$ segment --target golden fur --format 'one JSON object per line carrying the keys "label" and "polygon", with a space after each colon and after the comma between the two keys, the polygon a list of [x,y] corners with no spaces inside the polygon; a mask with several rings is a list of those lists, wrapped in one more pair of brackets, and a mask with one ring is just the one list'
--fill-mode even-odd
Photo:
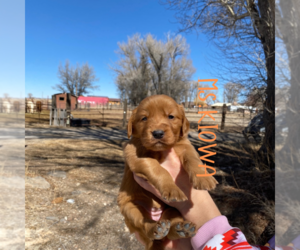
{"label": "golden fur", "polygon": [[[179,105],[170,97],[163,95],[156,95],[145,98],[133,112],[128,123],[128,138],[132,137],[124,147],[125,166],[124,175],[118,198],[118,202],[121,212],[125,218],[125,222],[131,233],[138,232],[141,238],[146,244],[146,249],[158,250],[163,249],[163,239],[166,237],[171,240],[193,236],[197,229],[193,223],[185,221],[177,210],[165,204],[151,193],[141,188],[133,178],[133,172],[138,176],[143,177],[159,191],[163,199],[167,201],[183,201],[187,199],[185,195],[174,182],[170,174],[160,165],[164,160],[164,153],[169,149],[173,148],[178,156],[184,169],[188,174],[193,187],[197,189],[214,189],[217,183],[213,176],[197,177],[196,174],[203,174],[205,170],[197,166],[202,163],[197,152],[187,138],[189,127],[189,123],[185,115],[183,106]],[[164,209],[161,217],[159,221],[154,221],[144,207],[151,208]],[[164,135],[160,138],[154,138],[162,135],[157,135],[155,131],[159,131]]]}

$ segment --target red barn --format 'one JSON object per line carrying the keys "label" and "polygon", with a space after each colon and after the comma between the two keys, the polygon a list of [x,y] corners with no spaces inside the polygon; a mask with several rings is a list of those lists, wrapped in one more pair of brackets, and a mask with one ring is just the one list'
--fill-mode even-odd
{"label": "red barn", "polygon": [[98,96],[86,96],[88,97],[83,96],[79,96],[78,99],[78,107],[86,107],[84,106],[89,105],[92,109],[93,107],[95,108],[99,106],[100,105],[107,105],[109,98],[108,97]]}

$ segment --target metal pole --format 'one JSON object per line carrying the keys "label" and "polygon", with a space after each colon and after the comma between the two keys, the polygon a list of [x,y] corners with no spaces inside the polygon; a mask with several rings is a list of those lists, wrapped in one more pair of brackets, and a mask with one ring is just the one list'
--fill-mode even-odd
{"label": "metal pole", "polygon": [[124,102],[123,117],[123,127],[125,127],[127,118],[127,99],[125,99]]}

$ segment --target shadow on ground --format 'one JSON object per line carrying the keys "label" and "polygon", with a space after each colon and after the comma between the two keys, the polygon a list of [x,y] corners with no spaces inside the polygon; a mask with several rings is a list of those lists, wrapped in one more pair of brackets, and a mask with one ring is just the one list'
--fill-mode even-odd
{"label": "shadow on ground", "polygon": [[[35,176],[42,176],[50,185],[50,189],[43,189],[26,185],[26,249],[115,249],[127,249],[138,250],[143,248],[128,231],[118,208],[116,200],[120,183],[122,179],[124,166],[122,148],[122,143],[126,140],[67,140],[52,139],[54,140],[33,140],[27,142],[26,155],[26,175],[29,179]],[[232,226],[241,228],[250,243],[255,244],[264,244],[271,238],[274,233],[274,173],[268,169],[263,171],[256,167],[250,150],[246,150],[240,145],[233,142],[227,144],[218,144],[216,148],[217,155],[210,158],[215,161],[216,171],[216,178],[220,184],[217,189],[211,192],[212,196],[223,214],[227,216]],[[55,177],[48,174],[56,171],[61,171],[65,172],[65,177]],[[204,145],[198,140],[190,138],[196,149]],[[55,200],[60,200],[56,204]],[[69,203],[71,199],[74,203]]]}

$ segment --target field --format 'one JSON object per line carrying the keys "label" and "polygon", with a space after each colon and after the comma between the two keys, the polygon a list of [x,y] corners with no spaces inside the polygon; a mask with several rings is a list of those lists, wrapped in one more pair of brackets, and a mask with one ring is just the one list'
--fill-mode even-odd
{"label": "field", "polygon": [[[123,123],[123,109],[108,109],[105,108],[101,109],[90,109],[89,111],[85,109],[80,110],[75,110],[71,112],[74,118],[91,119],[91,125],[106,127],[116,127],[121,128]],[[225,129],[233,129],[241,131],[249,122],[255,115],[247,113],[245,114],[237,112],[227,112],[225,119]],[[42,110],[41,113],[25,113],[26,121],[26,125],[41,124],[49,125],[50,110]],[[214,110],[210,109],[212,111],[216,111],[219,113],[213,113],[212,115],[215,120],[212,120],[207,114],[202,121],[202,123],[209,124],[218,124],[220,129],[222,114],[222,109]],[[191,128],[196,128],[198,120],[200,119],[202,115],[198,114],[198,110],[194,109],[189,109],[186,113],[186,115],[191,124]],[[127,111],[127,121],[130,117],[134,107],[129,107]],[[210,110],[205,108],[203,109],[199,108],[199,112],[205,112]]]}
{"label": "field", "polygon": [[[26,139],[26,249],[82,249],[106,250],[125,249],[139,250],[144,248],[129,232],[119,211],[116,201],[119,186],[122,178],[124,165],[122,154],[122,143],[127,139],[109,139],[87,139],[83,140],[71,139]],[[232,226],[239,227],[245,234],[249,242],[253,244],[264,244],[274,235],[274,171],[256,162],[259,145],[253,144],[247,144],[235,141],[219,142],[216,149],[218,154],[213,158],[217,172],[215,176],[220,184],[211,194],[222,213],[227,216]],[[99,135],[123,131],[120,125],[121,115],[109,110],[110,114],[106,113],[107,127],[94,128]],[[42,127],[44,131],[49,129],[45,113],[44,124],[36,124],[34,118],[35,114],[26,114],[26,126],[33,130]],[[74,117],[88,118],[95,114],[94,110],[93,113],[73,113]],[[189,138],[196,149],[203,145],[200,140],[193,137]],[[231,127],[221,133],[233,132],[238,133],[241,127]],[[101,116],[94,119],[96,125],[101,122]],[[193,119],[188,113],[188,120]],[[56,128],[61,131],[65,128]],[[85,131],[91,131],[87,127]],[[195,119],[199,118],[198,114]]]}

